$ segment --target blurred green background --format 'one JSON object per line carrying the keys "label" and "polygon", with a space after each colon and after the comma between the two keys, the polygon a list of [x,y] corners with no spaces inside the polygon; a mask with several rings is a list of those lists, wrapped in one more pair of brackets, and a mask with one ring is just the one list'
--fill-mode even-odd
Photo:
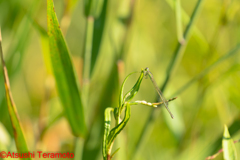
{"label": "blurred green background", "polygon": [[[170,117],[164,108],[154,110],[153,118],[148,124],[144,135],[139,144],[139,138],[154,108],[138,105],[131,108],[131,117],[126,127],[117,138],[114,145],[114,149],[121,148],[113,159],[123,160],[127,159],[146,160],[172,159],[181,160],[204,159],[220,150],[224,123],[228,126],[234,141],[240,139],[240,54],[240,0],[223,0],[201,1],[195,19],[191,26],[188,37],[182,44],[178,42],[178,35],[182,35],[177,29],[178,21],[184,32],[187,28],[191,16],[196,9],[197,0],[181,0],[181,12],[176,12],[176,0],[121,0],[113,1],[105,0],[101,14],[94,22],[93,44],[91,64],[89,97],[84,106],[85,120],[89,131],[86,139],[73,137],[67,119],[60,113],[64,112],[57,94],[52,72],[47,61],[44,57],[44,53],[48,52],[41,38],[40,30],[47,32],[47,5],[46,0],[24,0],[20,1],[10,0],[0,0],[0,23],[2,32],[4,57],[8,69],[12,92],[23,128],[29,151],[40,150],[47,152],[75,152],[75,159],[92,160],[102,159],[101,148],[103,133],[104,111],[105,107],[117,107],[119,90],[124,78],[131,72],[140,72],[130,77],[125,86],[127,92],[136,82],[142,68],[149,67],[161,89],[169,73],[169,66],[180,47],[180,53],[174,71],[168,80],[163,92],[167,99],[177,96],[177,100],[169,103],[170,109],[174,115],[174,120]],[[55,10],[64,36],[68,46],[81,89],[84,85],[82,78],[84,62],[84,50],[87,19],[84,14],[84,0],[54,0]],[[3,75],[1,69],[0,90],[0,150],[16,151],[11,123],[8,112],[4,88]],[[144,79],[135,100],[146,100],[150,102],[156,102],[156,93],[149,79]],[[235,143],[239,154],[240,154],[240,143]],[[216,159],[223,159],[221,153]],[[182,14],[178,20],[179,13]]]}

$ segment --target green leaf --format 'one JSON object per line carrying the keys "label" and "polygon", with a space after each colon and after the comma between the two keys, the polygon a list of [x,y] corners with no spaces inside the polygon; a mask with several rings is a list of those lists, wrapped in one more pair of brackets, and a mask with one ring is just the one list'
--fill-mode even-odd
{"label": "green leaf", "polygon": [[[7,102],[9,114],[13,128],[14,136],[16,147],[19,153],[24,153],[28,152],[28,148],[24,136],[20,122],[18,113],[12,96],[10,88],[10,84],[7,70],[3,57],[2,44],[1,29],[0,31],[0,53],[2,65],[3,72],[6,95]],[[32,159],[30,158],[24,158],[30,160]]]}
{"label": "green leaf", "polygon": [[121,123],[119,124],[111,130],[107,139],[107,150],[109,153],[109,150],[113,142],[116,137],[123,129],[126,125],[130,117],[130,105],[127,103],[125,111],[125,116]]}
{"label": "green leaf", "polygon": [[56,15],[53,3],[53,0],[47,0],[47,14],[49,41],[51,60],[52,67],[55,78],[56,83],[59,96],[64,107],[66,115],[72,130],[73,134],[77,136],[85,136],[86,132],[86,127],[84,119],[83,107],[82,102],[80,98],[80,91],[79,93],[77,82],[69,52],[60,28]]}
{"label": "green leaf", "polygon": [[225,124],[224,129],[224,130],[222,142],[223,152],[224,160],[237,160],[237,154],[235,146],[231,137],[228,130],[227,126]]}

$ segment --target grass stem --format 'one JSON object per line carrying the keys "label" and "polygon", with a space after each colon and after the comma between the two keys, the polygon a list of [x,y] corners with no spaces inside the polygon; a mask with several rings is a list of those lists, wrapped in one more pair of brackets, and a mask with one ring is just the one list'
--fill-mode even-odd
{"label": "grass stem", "polygon": [[94,27],[94,18],[92,16],[88,16],[90,17],[87,17],[86,30],[85,40],[84,57],[83,77],[83,83],[82,88],[84,100],[84,105],[85,107],[88,103],[89,88],[90,82],[90,76],[91,66],[92,48],[93,35]]}

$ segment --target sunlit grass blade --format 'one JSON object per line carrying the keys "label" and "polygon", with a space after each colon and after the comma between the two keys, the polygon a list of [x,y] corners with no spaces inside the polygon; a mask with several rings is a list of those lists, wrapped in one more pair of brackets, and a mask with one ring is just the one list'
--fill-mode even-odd
{"label": "sunlit grass blade", "polygon": [[205,69],[191,80],[188,82],[182,87],[174,94],[175,96],[178,95],[188,88],[188,87],[196,81],[201,78],[207,74],[216,67],[224,61],[238,53],[238,52],[240,48],[240,43],[238,44],[226,54],[220,58],[208,67]]}
{"label": "sunlit grass blade", "polygon": [[83,72],[83,84],[82,86],[83,98],[86,106],[87,104],[88,106],[89,87],[90,83],[90,76],[91,66],[92,50],[93,40],[94,22],[94,18],[92,17],[87,17],[85,41],[84,56],[84,60],[83,65],[84,63]]}
{"label": "sunlit grass blade", "polygon": [[[31,35],[31,21],[28,17],[33,15],[35,12],[40,0],[36,0],[30,4],[29,10],[23,18],[22,15],[18,15],[18,17],[19,21],[15,21],[13,25],[17,27],[11,30],[11,33],[13,33],[13,35],[11,38],[11,45],[9,45],[5,54],[6,67],[8,68],[8,73],[9,77],[11,77],[17,73],[21,67],[27,47],[29,43],[29,39]],[[2,106],[4,102],[2,101],[3,97],[1,96],[5,94],[1,94],[0,95],[0,102]],[[2,93],[3,93],[4,88],[2,87],[1,86],[0,91]],[[1,116],[0,119],[5,119],[5,115]],[[3,79],[2,75],[4,74],[0,74],[0,78]],[[6,113],[4,110],[2,112]]]}
{"label": "sunlit grass blade", "polygon": [[175,0],[175,5],[176,9],[175,14],[176,12],[176,22],[177,34],[178,40],[179,42],[184,44],[183,32],[182,27],[182,23],[181,8],[181,1],[179,0]]}
{"label": "sunlit grass blade", "polygon": [[72,63],[67,46],[66,44],[59,25],[52,0],[47,0],[47,12],[48,18],[47,16],[48,25],[49,43],[51,58],[51,62],[54,75],[58,92],[60,98],[66,114],[67,118],[72,130],[73,134],[77,136],[85,136],[86,132],[86,127],[84,118],[84,114],[83,107],[78,86],[77,81]]}
{"label": "sunlit grass blade", "polygon": [[[212,145],[209,146],[211,147],[208,147],[208,149],[209,155],[213,155],[214,154],[221,148],[222,140],[223,135],[222,134],[218,136],[218,137]],[[238,118],[234,120],[234,121],[228,128],[228,129],[232,136],[239,132],[240,128],[239,129],[240,120],[239,116],[240,117],[239,115],[237,116]]]}
{"label": "sunlit grass blade", "polygon": [[104,2],[106,0],[84,0],[85,7],[84,7],[86,19],[87,19],[86,26],[85,41],[84,54],[84,58],[83,77],[83,89],[82,89],[84,97],[83,96],[84,104],[87,105],[88,105],[89,88],[91,76],[90,77],[92,68],[91,70],[92,63],[91,65],[92,59],[93,42],[94,24],[95,20],[100,16],[103,8]]}
{"label": "sunlit grass blade", "polygon": [[[28,149],[27,144],[25,140],[21,125],[16,107],[12,96],[10,88],[10,84],[7,70],[3,56],[2,45],[1,28],[0,29],[0,53],[2,66],[4,78],[5,89],[7,102],[9,114],[13,128],[14,136],[16,147],[19,153],[24,153],[28,152]],[[24,158],[29,160],[32,158]]]}
{"label": "sunlit grass blade", "polygon": [[[193,28],[193,34],[192,36],[196,38],[196,41],[197,39],[199,43],[198,43],[202,48],[206,48],[208,47],[208,43],[206,39],[199,29],[198,29],[196,25],[194,25]],[[181,6],[181,15],[182,23],[184,24],[188,24],[190,19],[190,18],[183,8]],[[175,6],[176,0],[165,0],[169,5],[171,8],[176,10],[177,8]]]}
{"label": "sunlit grass blade", "polygon": [[233,141],[229,133],[227,126],[225,124],[224,129],[224,130],[222,142],[223,152],[224,160],[237,160],[237,152]]}
{"label": "sunlit grass blade", "polygon": [[[207,160],[211,160],[216,158],[219,154],[223,152],[223,149],[220,149],[218,152],[211,156],[209,156],[205,159]],[[238,143],[240,142],[240,139],[232,142],[235,143],[233,144]],[[234,148],[235,148],[235,147],[234,146]]]}
{"label": "sunlit grass blade", "polygon": [[[126,82],[126,81],[129,77],[131,75],[135,73],[138,73],[136,72],[132,72],[134,73],[130,73],[124,80],[120,89],[119,102],[119,107],[122,106],[124,100],[123,95],[124,95],[123,90],[124,92],[124,86]],[[128,91],[131,92],[131,91],[132,90]]]}
{"label": "sunlit grass blade", "polygon": [[[137,93],[140,87],[140,85],[144,76],[144,72],[143,69],[137,81],[134,86],[133,86],[131,90],[128,91],[125,95],[123,99],[123,104],[125,102],[129,102]],[[125,81],[124,82],[125,84]]]}

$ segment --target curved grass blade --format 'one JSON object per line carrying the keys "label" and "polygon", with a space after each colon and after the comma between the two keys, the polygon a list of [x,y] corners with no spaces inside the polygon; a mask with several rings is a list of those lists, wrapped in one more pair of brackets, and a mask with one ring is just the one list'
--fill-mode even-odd
{"label": "curved grass blade", "polygon": [[[129,77],[131,75],[135,73],[136,73],[138,72],[135,72],[131,73],[125,78],[123,82],[120,90],[119,103],[119,107],[121,107],[122,106],[124,101],[123,102],[124,98],[123,100],[123,94],[124,86],[126,82],[126,81]],[[129,92],[130,92],[130,91],[129,90]]]}
{"label": "curved grass blade", "polygon": [[142,70],[140,75],[137,81],[131,90],[126,93],[123,99],[123,102],[121,103],[128,102],[137,94],[137,93],[140,87],[140,85],[144,76],[144,71]]}
{"label": "curved grass blade", "polygon": [[51,57],[51,62],[59,96],[64,107],[68,121],[71,127],[73,134],[77,136],[85,136],[86,132],[86,127],[84,118],[83,107],[82,102],[80,98],[80,91],[79,93],[77,82],[69,52],[63,36],[61,31],[59,25],[54,8],[53,0],[47,0],[47,15],[49,40],[49,44]]}
{"label": "curved grass blade", "polygon": [[121,123],[119,124],[111,130],[107,139],[107,150],[109,155],[112,152],[109,152],[109,148],[110,149],[112,144],[116,137],[123,129],[127,123],[130,117],[130,106],[128,103],[126,106],[125,112],[125,116]]}
{"label": "curved grass blade", "polygon": [[[15,141],[16,147],[19,153],[24,153],[28,152],[28,149],[27,144],[25,140],[21,125],[19,119],[18,113],[14,102],[13,99],[10,88],[10,84],[8,76],[7,68],[6,68],[4,59],[3,58],[2,45],[1,28],[0,31],[0,53],[2,65],[3,70],[5,87],[7,102],[9,114],[11,121],[13,129]],[[30,158],[24,158],[30,160],[32,159]]]}
{"label": "curved grass blade", "polygon": [[225,124],[224,129],[224,130],[222,142],[223,152],[224,160],[237,160],[237,152],[233,141],[229,133],[227,126]]}

